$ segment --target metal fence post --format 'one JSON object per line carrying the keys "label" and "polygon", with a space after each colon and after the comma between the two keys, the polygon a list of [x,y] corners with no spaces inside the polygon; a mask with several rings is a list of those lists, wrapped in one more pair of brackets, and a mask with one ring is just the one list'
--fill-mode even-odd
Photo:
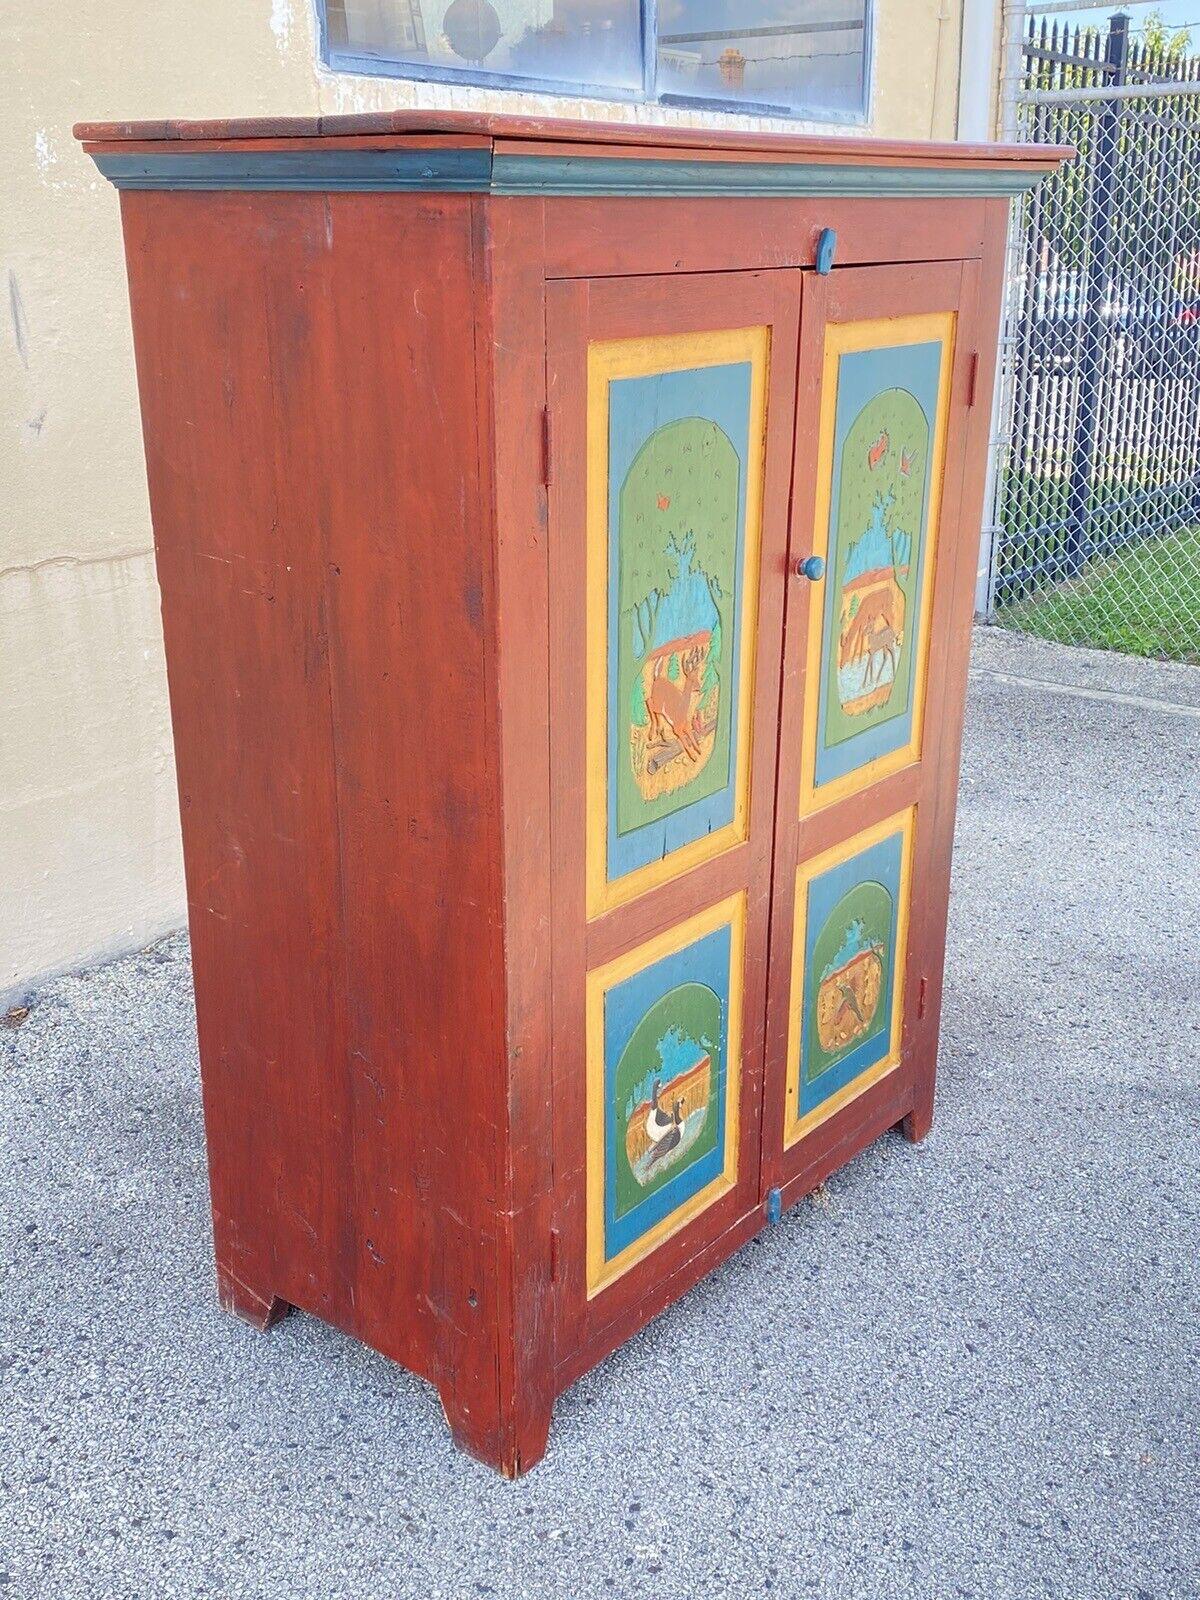
{"label": "metal fence post", "polygon": [[[1078,395],[1069,476],[1066,537],[1063,553],[1064,577],[1078,570],[1089,558],[1091,505],[1096,465],[1096,437],[1102,377],[1107,353],[1106,329],[1112,288],[1112,226],[1119,130],[1123,107],[1119,97],[1104,100],[1097,113],[1094,203],[1090,213],[1087,240],[1085,290],[1078,368]],[[1108,67],[1106,89],[1118,88],[1126,84],[1129,47],[1129,15],[1119,11],[1110,17],[1106,53]]]}

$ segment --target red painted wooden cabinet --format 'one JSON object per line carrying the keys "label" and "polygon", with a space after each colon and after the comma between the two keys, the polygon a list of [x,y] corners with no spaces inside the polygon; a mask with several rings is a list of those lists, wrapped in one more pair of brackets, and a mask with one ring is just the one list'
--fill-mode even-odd
{"label": "red painted wooden cabinet", "polygon": [[401,114],[277,123],[109,125],[78,130],[121,198],[178,763],[220,1299],[262,1327],[294,1305],[332,1322],[436,1383],[458,1442],[510,1475],[542,1455],[555,1395],[788,1205],[893,1124],[919,1140],[931,1121],[955,793],[1008,197],[1035,182],[1062,152],[744,136]]}

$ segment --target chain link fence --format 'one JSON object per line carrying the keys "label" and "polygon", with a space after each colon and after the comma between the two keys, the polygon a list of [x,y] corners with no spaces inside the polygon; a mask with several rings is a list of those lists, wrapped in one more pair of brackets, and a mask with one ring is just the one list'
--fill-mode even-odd
{"label": "chain link fence", "polygon": [[1017,8],[1010,18],[1007,120],[1010,137],[1076,146],[1079,159],[1023,200],[1010,237],[1008,298],[1001,350],[999,403],[985,608],[994,621],[1056,640],[1200,663],[1200,63],[1184,35],[1166,36],[1157,23],[1139,32],[1122,13],[1093,26],[1070,25]]}

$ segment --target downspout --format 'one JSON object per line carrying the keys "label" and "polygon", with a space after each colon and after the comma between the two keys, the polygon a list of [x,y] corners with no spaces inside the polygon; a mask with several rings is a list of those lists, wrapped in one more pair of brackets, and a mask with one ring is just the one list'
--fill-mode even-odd
{"label": "downspout", "polygon": [[953,12],[949,7],[948,0],[942,0],[939,13],[936,19],[937,27],[935,53],[934,72],[930,105],[929,138],[933,140],[936,136],[936,128],[940,98],[944,49],[945,26],[953,18]]}
{"label": "downspout", "polygon": [[995,63],[997,24],[999,7],[995,0],[962,0],[957,127],[956,139],[966,142],[987,142],[992,136],[992,108],[995,85]]}

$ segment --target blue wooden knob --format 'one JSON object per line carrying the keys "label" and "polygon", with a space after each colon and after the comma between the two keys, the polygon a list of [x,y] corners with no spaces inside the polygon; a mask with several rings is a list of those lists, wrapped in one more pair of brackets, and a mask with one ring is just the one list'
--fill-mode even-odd
{"label": "blue wooden knob", "polygon": [[819,580],[825,575],[825,559],[816,555],[811,555],[796,562],[796,575],[814,582]]}
{"label": "blue wooden knob", "polygon": [[832,270],[837,242],[837,236],[836,231],[830,228],[825,228],[820,234],[815,253],[815,267],[817,274],[826,275]]}

